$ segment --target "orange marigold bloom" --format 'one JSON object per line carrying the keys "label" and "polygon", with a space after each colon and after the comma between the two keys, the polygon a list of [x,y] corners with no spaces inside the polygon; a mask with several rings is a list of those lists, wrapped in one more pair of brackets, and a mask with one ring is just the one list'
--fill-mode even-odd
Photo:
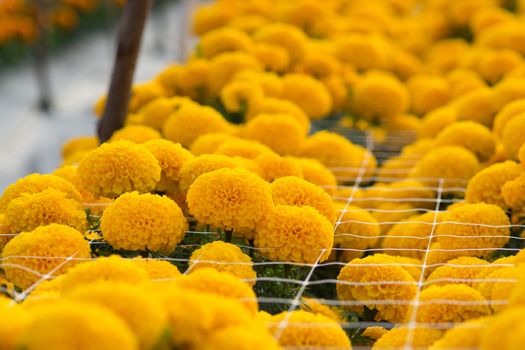
{"label": "orange marigold bloom", "polygon": [[452,145],[464,147],[474,153],[478,158],[480,162],[486,162],[495,154],[496,148],[496,139],[488,128],[478,123],[471,121],[460,121],[452,124],[443,129],[436,137],[436,147]]}
{"label": "orange marigold bloom", "polygon": [[128,125],[123,128],[116,131],[112,136],[108,142],[111,142],[121,140],[126,140],[141,144],[151,140],[161,139],[162,137],[160,133],[156,130],[148,126],[140,125]]}
{"label": "orange marigold bloom", "polygon": [[255,160],[260,170],[261,175],[266,181],[271,182],[279,178],[289,176],[294,176],[302,178],[303,174],[302,170],[298,164],[293,160],[288,158],[280,157],[279,155],[272,153],[264,153],[257,157]]}
{"label": "orange marigold bloom", "polygon": [[331,171],[319,161],[316,159],[308,158],[304,158],[290,158],[301,168],[302,177],[306,180],[322,188],[331,195],[334,195],[337,187],[337,180],[335,176],[332,171]]}
{"label": "orange marigold bloom", "polygon": [[195,180],[201,175],[212,171],[224,168],[235,168],[240,166],[238,162],[234,159],[223,155],[209,154],[204,154],[193,158],[184,163],[180,169],[178,174],[179,188],[182,192],[186,193]]}
{"label": "orange marigold bloom", "polygon": [[283,98],[292,102],[298,106],[312,119],[320,119],[328,116],[332,110],[333,104],[332,98],[327,88],[322,83],[307,75],[301,74],[288,74],[283,79]]}
{"label": "orange marigold bloom", "polygon": [[266,153],[274,153],[271,148],[259,142],[251,140],[234,139],[232,140],[228,140],[221,144],[217,149],[215,153],[220,155],[224,155],[232,157],[239,157],[251,159],[255,159],[259,156]]}

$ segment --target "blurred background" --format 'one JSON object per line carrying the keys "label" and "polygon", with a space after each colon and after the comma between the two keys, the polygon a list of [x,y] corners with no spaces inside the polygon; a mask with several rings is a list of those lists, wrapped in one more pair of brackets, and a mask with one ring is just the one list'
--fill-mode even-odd
{"label": "blurred background", "polygon": [[[0,193],[10,184],[29,173],[36,172],[46,173],[56,168],[61,163],[60,152],[62,144],[72,137],[95,134],[96,118],[93,109],[98,98],[107,92],[113,63],[118,23],[122,13],[123,0],[0,0]],[[149,15],[135,74],[135,83],[148,80],[169,63],[183,61],[189,44],[189,14],[199,1],[185,0],[156,0]]]}

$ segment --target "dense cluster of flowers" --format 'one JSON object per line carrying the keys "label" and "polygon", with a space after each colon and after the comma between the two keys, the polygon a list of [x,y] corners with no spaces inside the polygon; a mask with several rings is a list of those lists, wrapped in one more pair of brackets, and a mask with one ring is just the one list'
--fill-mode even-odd
{"label": "dense cluster of flowers", "polygon": [[[152,80],[132,87],[127,124],[102,145],[90,137],[73,139],[63,146],[64,164],[50,175],[32,174],[9,186],[0,199],[0,287],[5,285],[11,300],[0,299],[0,314],[14,319],[7,325],[0,316],[0,337],[5,336],[8,348],[49,349],[57,338],[70,347],[106,349],[153,349],[157,348],[224,349],[338,348],[369,345],[374,349],[411,348],[518,348],[522,342],[525,277],[522,235],[525,207],[525,67],[523,42],[525,31],[519,23],[525,8],[521,1],[463,0],[298,1],[220,0],[196,10],[193,27],[200,40],[189,62],[168,66]],[[367,130],[367,148],[340,133],[322,127],[333,120],[340,126]],[[399,130],[409,130],[414,138],[395,154],[388,147],[374,154],[373,141],[387,146]],[[360,321],[388,326],[353,330]],[[106,102],[102,97],[95,110],[100,115]],[[501,337],[514,329],[515,336]]]}

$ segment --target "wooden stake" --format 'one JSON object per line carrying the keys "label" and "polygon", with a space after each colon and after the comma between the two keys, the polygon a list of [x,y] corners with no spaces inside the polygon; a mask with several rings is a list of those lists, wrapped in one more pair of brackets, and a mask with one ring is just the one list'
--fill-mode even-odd
{"label": "wooden stake", "polygon": [[141,44],[145,24],[152,0],[128,0],[125,6],[123,15],[117,39],[117,50],[109,89],[105,108],[103,116],[98,125],[98,135],[101,143],[107,141],[115,131],[123,127],[125,119],[127,114],[128,106],[136,63]]}
{"label": "wooden stake", "polygon": [[48,35],[50,24],[50,20],[49,16],[50,12],[50,4],[45,0],[38,0],[36,3],[36,10],[35,19],[37,26],[38,39],[33,48],[34,70],[38,88],[39,95],[38,99],[38,108],[45,113],[49,113],[52,107],[52,98],[50,76],[49,70],[48,47]]}

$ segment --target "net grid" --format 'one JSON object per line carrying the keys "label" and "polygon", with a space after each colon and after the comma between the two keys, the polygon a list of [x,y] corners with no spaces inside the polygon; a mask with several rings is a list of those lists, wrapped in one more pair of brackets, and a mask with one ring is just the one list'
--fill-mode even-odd
{"label": "net grid", "polygon": [[[376,176],[366,176],[369,157],[364,157],[360,167],[336,167],[331,170],[357,173],[352,179],[353,185],[337,185],[336,192],[347,191],[347,196],[334,195],[333,199],[345,203],[333,228],[334,237],[349,237],[359,239],[370,239],[397,238],[426,241],[426,249],[410,248],[367,248],[363,249],[334,247],[333,251],[352,252],[364,254],[403,252],[423,253],[420,264],[410,263],[352,264],[356,267],[382,267],[395,266],[420,268],[419,280],[413,282],[392,280],[359,282],[343,281],[331,278],[312,279],[317,269],[327,267],[343,267],[348,263],[337,261],[320,262],[325,250],[322,248],[314,264],[279,261],[234,262],[194,259],[190,264],[190,259],[165,256],[155,256],[147,258],[175,263],[188,264],[187,269],[182,273],[187,274],[199,263],[222,265],[250,265],[256,268],[264,268],[274,266],[290,266],[304,269],[302,279],[276,276],[258,276],[254,279],[246,279],[247,282],[264,283],[292,284],[299,287],[292,298],[260,296],[255,299],[240,299],[255,301],[261,305],[268,304],[281,304],[283,311],[293,311],[301,306],[302,298],[308,294],[308,288],[313,286],[334,285],[362,286],[367,285],[417,285],[416,296],[409,300],[377,300],[347,300],[316,298],[319,303],[331,307],[364,307],[371,304],[378,305],[407,305],[411,307],[409,317],[404,325],[409,330],[403,349],[416,349],[412,345],[415,330],[420,327],[424,328],[446,330],[454,327],[456,323],[433,323],[417,322],[417,313],[420,306],[436,304],[457,305],[481,305],[487,301],[438,299],[424,301],[420,299],[421,292],[428,286],[445,283],[518,283],[516,278],[437,278],[426,282],[426,270],[442,266],[479,269],[481,265],[468,265],[448,263],[429,263],[428,259],[430,252],[457,253],[471,251],[500,251],[506,253],[516,253],[520,248],[506,247],[450,249],[431,248],[438,225],[449,224],[467,225],[491,228],[524,229],[525,224],[495,225],[449,221],[438,221],[438,216],[445,205],[461,202],[459,198],[447,198],[444,194],[452,192],[465,194],[466,184],[446,187],[444,179],[428,178],[411,180],[428,182],[433,180],[438,186],[426,185],[422,187],[380,188],[384,193],[402,191],[431,191],[435,194],[434,198],[417,197],[400,199],[387,196],[355,197],[358,191],[374,188],[373,183],[391,184],[403,180],[396,177],[388,178]],[[33,274],[37,277],[37,281],[24,290],[18,291],[0,285],[0,292],[14,294],[13,302],[21,302],[42,283],[57,277],[56,272],[70,261],[89,261],[97,258],[77,258],[73,255],[65,257],[53,256],[18,256],[0,257],[0,261],[4,267],[17,268]],[[363,207],[367,212],[389,214],[410,213],[414,214],[434,213],[432,222],[422,221],[386,220],[373,223],[357,220],[344,220],[345,213],[360,212],[349,207],[365,201],[387,203],[412,202],[433,204],[433,209],[416,206],[409,209],[384,209],[373,207]],[[399,154],[401,147],[414,140],[407,135],[391,136],[385,144],[376,142],[372,134],[343,130],[334,130],[356,142],[364,144],[369,152],[374,154],[379,164],[394,156]],[[345,224],[376,225],[383,226],[416,224],[431,226],[430,233],[423,235],[388,235],[383,232],[377,236],[371,237],[350,232],[336,233],[339,227]],[[10,263],[9,259],[52,259],[61,261],[56,267],[46,273],[42,273],[19,264]],[[345,321],[339,323],[344,330],[363,330],[369,327],[382,327],[390,329],[395,325],[389,322],[368,320]],[[507,236],[465,236],[439,233],[443,236],[465,239],[492,238],[509,238],[521,243],[525,237]],[[209,236],[220,239],[221,231],[210,231],[188,230],[185,236]],[[275,336],[279,340],[284,330],[292,323],[288,313],[282,321],[274,325],[278,329]],[[235,244],[242,249],[251,253],[275,248],[257,248],[240,243]],[[327,327],[324,323],[317,324],[293,322],[293,327]],[[201,244],[180,244],[178,248],[192,251],[202,246]],[[89,242],[92,247],[108,245],[104,241],[92,238]],[[505,305],[509,300],[491,300],[490,305]],[[90,207],[105,207],[106,203],[82,203]],[[493,263],[493,267],[511,267],[515,265],[504,263]],[[154,279],[153,282],[169,281],[173,278]],[[89,219],[100,220],[100,215],[91,215]],[[407,170],[416,162],[406,161]],[[11,237],[18,234],[6,233],[0,236]],[[353,349],[366,349],[370,348],[357,345]],[[100,233],[100,230],[87,230],[92,233]],[[314,349],[308,346],[300,349]]]}

